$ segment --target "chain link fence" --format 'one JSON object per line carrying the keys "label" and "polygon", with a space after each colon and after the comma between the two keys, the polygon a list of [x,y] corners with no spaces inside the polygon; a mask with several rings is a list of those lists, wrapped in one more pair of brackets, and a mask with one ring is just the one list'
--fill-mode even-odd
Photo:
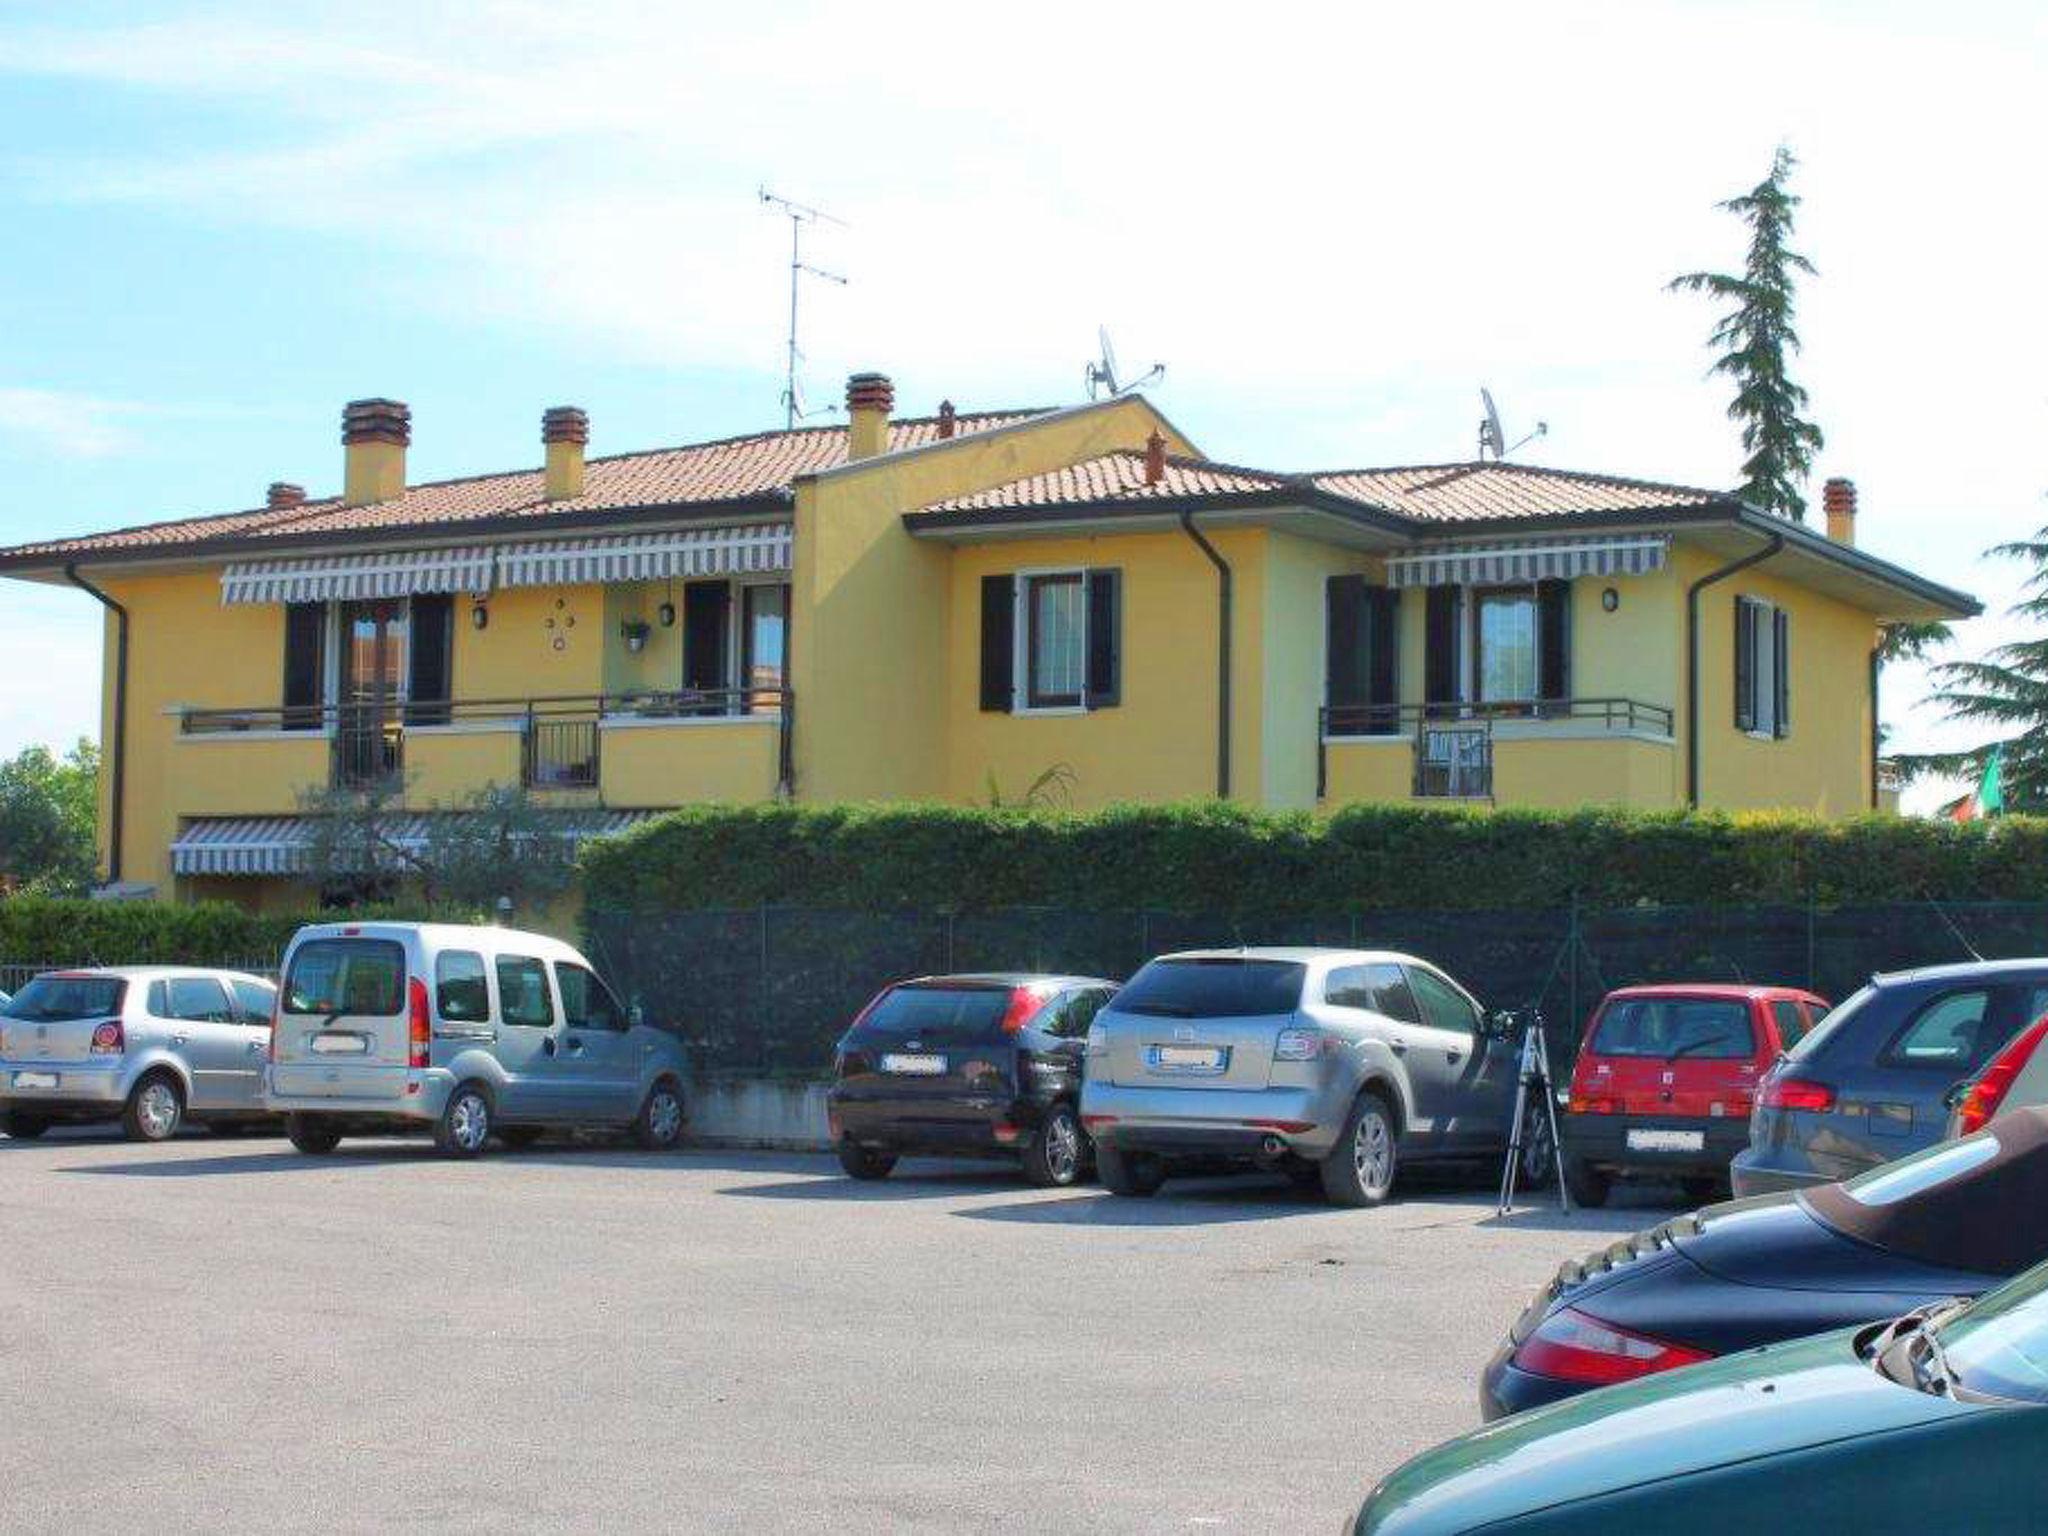
{"label": "chain link fence", "polygon": [[1269,920],[1033,908],[970,914],[851,911],[780,907],[660,914],[592,909],[585,917],[591,956],[656,1020],[680,1027],[703,1071],[808,1078],[827,1070],[833,1043],[859,1009],[887,982],[912,975],[977,970],[1044,970],[1124,979],[1155,954],[1190,948],[1248,945],[1330,945],[1398,950],[1429,959],[1459,979],[1490,1007],[1538,1006],[1547,1019],[1554,1062],[1570,1062],[1589,1009],[1612,987],[1655,981],[1718,981],[1801,985],[1839,1002],[1877,971],[1956,961],[2048,954],[2048,903],[1931,904],[1831,907],[1808,906],[1376,912]]}

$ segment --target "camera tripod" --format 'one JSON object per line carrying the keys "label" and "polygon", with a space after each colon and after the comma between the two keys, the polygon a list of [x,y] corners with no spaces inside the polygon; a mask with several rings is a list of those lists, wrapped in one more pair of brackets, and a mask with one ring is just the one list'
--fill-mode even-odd
{"label": "camera tripod", "polygon": [[1527,1134],[1530,1129],[1533,1104],[1538,1102],[1547,1116],[1560,1210],[1568,1215],[1572,1208],[1566,1184],[1553,1083],[1542,1014],[1534,1007],[1523,1011],[1515,1101],[1497,1212],[1503,1216],[1511,1212]]}

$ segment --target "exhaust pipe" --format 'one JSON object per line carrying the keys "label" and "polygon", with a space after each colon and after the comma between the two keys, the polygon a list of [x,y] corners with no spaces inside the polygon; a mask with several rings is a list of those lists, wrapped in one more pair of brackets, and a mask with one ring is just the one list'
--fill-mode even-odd
{"label": "exhaust pipe", "polygon": [[1277,1135],[1267,1134],[1260,1143],[1260,1155],[1263,1160],[1276,1161],[1288,1154],[1289,1149],[1286,1143]]}

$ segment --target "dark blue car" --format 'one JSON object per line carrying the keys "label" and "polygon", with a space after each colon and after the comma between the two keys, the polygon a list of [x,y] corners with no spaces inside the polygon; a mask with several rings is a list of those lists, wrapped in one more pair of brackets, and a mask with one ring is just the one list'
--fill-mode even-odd
{"label": "dark blue car", "polygon": [[1730,1178],[1737,1197],[1805,1188],[1845,1179],[1940,1141],[1946,1133],[1951,1090],[1978,1072],[2004,1044],[2048,1009],[2048,958],[1949,965],[1875,977],[1808,1034],[1762,1079],[1751,1120],[1749,1147],[1734,1159]]}

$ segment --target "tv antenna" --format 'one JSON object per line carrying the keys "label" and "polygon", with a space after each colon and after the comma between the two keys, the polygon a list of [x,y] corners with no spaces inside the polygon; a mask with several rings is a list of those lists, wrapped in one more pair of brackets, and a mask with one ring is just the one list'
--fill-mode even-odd
{"label": "tv antenna", "polygon": [[1084,365],[1084,383],[1090,400],[1106,396],[1113,398],[1137,389],[1163,378],[1166,365],[1157,362],[1143,375],[1127,383],[1120,382],[1117,363],[1112,342],[1105,326],[1098,326],[1100,358]]}
{"label": "tv antenna", "polygon": [[786,427],[793,428],[806,414],[798,378],[798,369],[803,356],[798,345],[798,310],[801,279],[806,275],[841,286],[847,286],[847,277],[805,262],[802,258],[802,237],[805,226],[828,222],[845,229],[845,222],[819,209],[792,201],[773,193],[763,185],[758,190],[759,200],[790,220],[791,232],[789,328],[786,346],[786,377],[782,400],[786,414]]}
{"label": "tv antenna", "polygon": [[1534,430],[1511,445],[1507,443],[1501,418],[1489,390],[1483,385],[1480,390],[1484,411],[1484,415],[1479,427],[1479,459],[1483,462],[1489,461],[1499,462],[1531,441],[1547,435],[1547,422],[1539,421]]}

